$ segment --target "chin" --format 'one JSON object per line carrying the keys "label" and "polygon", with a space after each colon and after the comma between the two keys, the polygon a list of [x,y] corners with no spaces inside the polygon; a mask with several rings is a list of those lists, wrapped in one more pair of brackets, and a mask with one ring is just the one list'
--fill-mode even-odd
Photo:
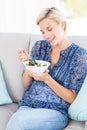
{"label": "chin", "polygon": [[52,46],[56,44],[55,43],[54,41],[50,41],[50,43]]}
{"label": "chin", "polygon": [[55,46],[58,45],[58,42],[51,42],[51,44],[50,42],[51,46]]}
{"label": "chin", "polygon": [[50,41],[51,46],[55,46],[55,43],[51,42]]}

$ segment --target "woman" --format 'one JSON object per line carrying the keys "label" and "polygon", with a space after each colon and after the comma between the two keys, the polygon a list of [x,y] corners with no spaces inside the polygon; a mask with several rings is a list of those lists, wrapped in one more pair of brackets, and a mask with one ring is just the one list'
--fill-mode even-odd
{"label": "woman", "polygon": [[[19,108],[11,118],[7,126],[7,130],[63,130],[63,128],[67,126],[68,122],[68,109],[71,103],[75,100],[77,93],[78,93],[85,78],[87,73],[87,53],[84,49],[73,43],[70,43],[66,35],[66,26],[67,26],[65,17],[64,16],[57,8],[53,7],[51,8],[47,8],[41,12],[37,19],[37,23],[39,26],[43,36],[46,40],[37,41],[32,49],[31,53],[31,57],[34,59],[47,61],[51,63],[51,66],[42,74],[36,74],[28,70],[25,70],[23,74],[23,82],[24,86],[26,89],[22,99],[19,102]],[[18,53],[20,62],[22,62],[25,60],[29,59],[28,53],[24,50],[19,50]]]}

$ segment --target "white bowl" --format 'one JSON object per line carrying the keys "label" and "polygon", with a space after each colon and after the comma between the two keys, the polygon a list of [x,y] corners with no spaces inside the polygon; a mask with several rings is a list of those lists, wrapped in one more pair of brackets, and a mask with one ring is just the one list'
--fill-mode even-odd
{"label": "white bowl", "polygon": [[27,69],[35,73],[40,74],[44,72],[50,65],[50,63],[46,61],[40,60],[35,60],[38,64],[39,65],[35,65],[33,66],[29,65],[29,60],[25,61],[23,63],[26,68]]}

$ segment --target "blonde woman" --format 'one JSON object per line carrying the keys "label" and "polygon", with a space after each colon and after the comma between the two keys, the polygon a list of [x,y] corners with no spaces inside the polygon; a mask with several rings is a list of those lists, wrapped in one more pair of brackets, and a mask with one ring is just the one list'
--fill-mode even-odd
{"label": "blonde woman", "polygon": [[[48,61],[51,63],[50,67],[44,73],[40,75],[26,70],[25,71],[23,75],[23,80],[24,86],[26,89],[23,97],[19,102],[19,106],[17,111],[13,115],[10,120],[7,126],[7,130],[62,130],[67,126],[69,117],[68,116],[68,109],[70,105],[74,100],[81,87],[82,84],[87,74],[87,51],[80,47],[74,43],[70,43],[66,35],[66,28],[67,26],[66,19],[62,13],[57,9],[57,8],[53,7],[51,8],[47,8],[41,12],[37,19],[37,25],[39,25],[41,33],[46,40],[36,41],[36,42],[32,49],[31,53],[31,57],[34,59]],[[19,50],[18,54],[20,62],[24,62],[23,61],[28,59],[29,57],[26,51],[27,50]]]}

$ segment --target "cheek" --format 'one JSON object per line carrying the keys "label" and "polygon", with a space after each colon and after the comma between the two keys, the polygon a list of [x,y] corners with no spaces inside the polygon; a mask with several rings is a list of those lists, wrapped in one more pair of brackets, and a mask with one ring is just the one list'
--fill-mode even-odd
{"label": "cheek", "polygon": [[56,39],[55,37],[56,42],[59,42],[57,43],[61,42],[64,36],[64,35],[63,31],[58,31],[58,33],[57,31],[55,35]]}
{"label": "cheek", "polygon": [[56,30],[56,35],[57,37],[61,37],[64,36],[64,30],[62,28],[58,28],[58,30]]}

